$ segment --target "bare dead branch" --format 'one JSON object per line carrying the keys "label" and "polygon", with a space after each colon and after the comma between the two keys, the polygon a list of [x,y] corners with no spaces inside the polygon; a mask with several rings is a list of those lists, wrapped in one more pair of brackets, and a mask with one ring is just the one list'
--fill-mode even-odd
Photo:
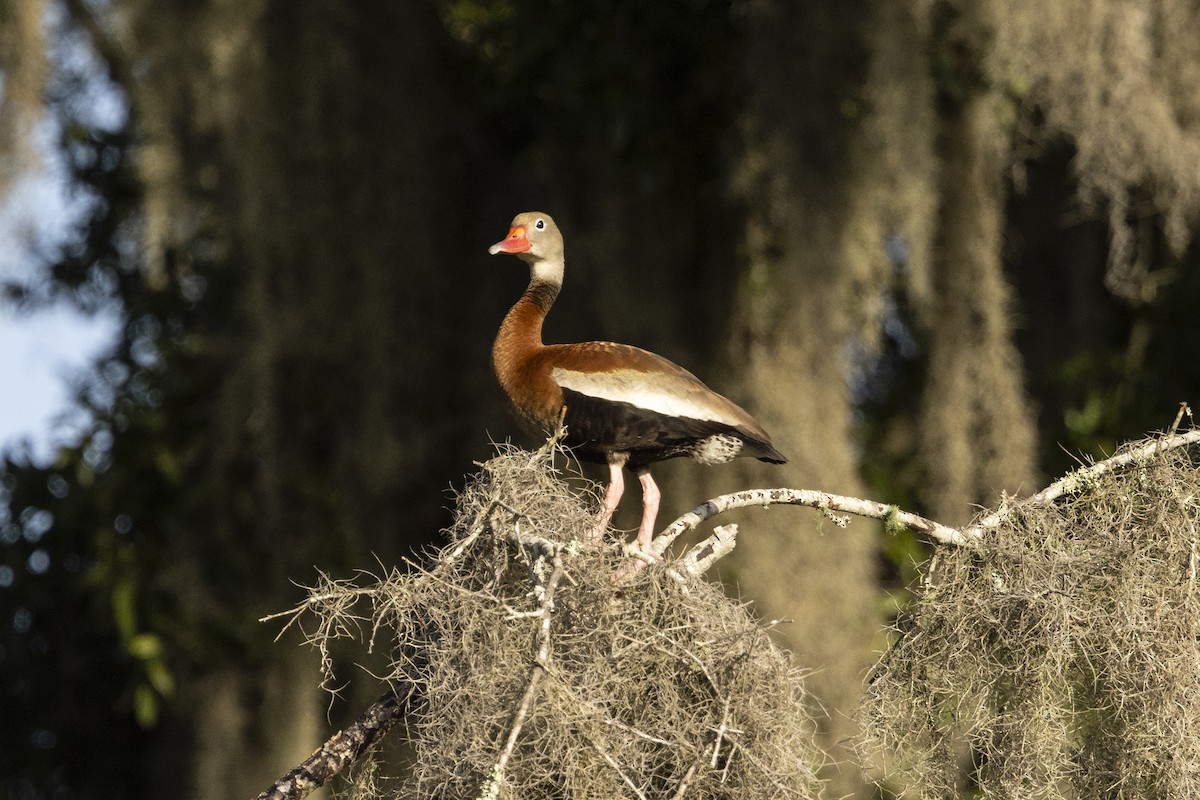
{"label": "bare dead branch", "polygon": [[403,716],[413,687],[405,686],[390,690],[364,711],[352,725],[335,734],[310,756],[258,796],[256,800],[299,800],[324,785],[331,779],[370,750]]}
{"label": "bare dead branch", "polygon": [[[962,532],[912,513],[879,502],[810,490],[778,488],[774,489],[755,489],[723,495],[709,500],[674,521],[653,540],[652,547],[661,556],[678,536],[712,517],[731,509],[755,506],[768,507],[775,504],[802,505],[829,512],[842,512],[902,525],[926,534],[943,543],[958,545],[969,544],[968,537]],[[834,519],[835,523],[844,526],[843,519]]]}
{"label": "bare dead branch", "polygon": [[731,552],[735,548],[738,527],[735,523],[714,528],[713,533],[706,539],[697,544],[682,557],[681,563],[685,571],[690,575],[697,577],[703,575],[718,560]]}
{"label": "bare dead branch", "polygon": [[[874,501],[810,490],[784,488],[747,490],[720,496],[709,500],[674,521],[655,537],[651,547],[661,556],[679,536],[708,519],[731,509],[755,506],[769,507],[774,504],[800,505],[815,508],[831,514],[838,512],[880,520],[890,525],[899,525],[927,535],[941,543],[958,546],[972,546],[987,531],[996,527],[1017,507],[1051,502],[1065,495],[1083,490],[1104,474],[1128,465],[1144,461],[1163,451],[1200,443],[1200,429],[1181,434],[1173,433],[1085,468],[1075,471],[1015,505],[1003,503],[1000,509],[961,529],[956,529],[898,508]],[[1185,414],[1191,414],[1186,404],[1182,404],[1171,430],[1176,429]],[[840,527],[846,524],[844,518],[830,516]],[[705,571],[724,553],[706,563]]]}
{"label": "bare dead branch", "polygon": [[1176,434],[1185,414],[1192,420],[1192,412],[1188,402],[1180,402],[1180,407],[1174,420],[1168,432],[1172,437]]}
{"label": "bare dead branch", "polygon": [[614,758],[609,754],[598,744],[594,744],[595,749],[599,753],[606,763],[614,769],[622,780],[637,796],[641,800],[647,800],[646,795],[637,785],[621,768]]}
{"label": "bare dead branch", "polygon": [[684,796],[696,774],[699,765],[699,761],[694,761],[690,766],[678,785],[675,792],[672,796],[672,800],[681,800]]}
{"label": "bare dead branch", "polygon": [[538,686],[548,667],[552,646],[550,632],[554,591],[565,570],[561,552],[555,551],[553,557],[553,569],[543,588],[540,601],[541,621],[538,632],[538,647],[525,691],[514,713],[513,721],[505,744],[498,757],[488,783],[481,793],[482,797],[498,796],[498,788],[503,779],[505,769],[515,750],[520,733],[537,693]]}
{"label": "bare dead branch", "polygon": [[[1200,443],[1200,430],[1193,430],[1183,434],[1167,435],[1082,469],[1076,470],[1019,503],[1021,507],[1049,503],[1065,495],[1073,494],[1094,485],[1099,477],[1130,464],[1143,462],[1164,451]],[[960,535],[968,539],[976,539],[986,532],[999,526],[1015,508],[1011,506],[1002,508],[983,517],[977,522],[963,529]],[[1182,406],[1176,424],[1185,410]]]}

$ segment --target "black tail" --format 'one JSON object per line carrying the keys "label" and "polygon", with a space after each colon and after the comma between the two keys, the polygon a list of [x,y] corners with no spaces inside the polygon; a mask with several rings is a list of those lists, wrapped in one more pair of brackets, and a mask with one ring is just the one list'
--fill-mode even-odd
{"label": "black tail", "polygon": [[784,464],[788,462],[787,458],[770,444],[757,439],[746,439],[746,444],[756,458],[761,461],[776,464]]}

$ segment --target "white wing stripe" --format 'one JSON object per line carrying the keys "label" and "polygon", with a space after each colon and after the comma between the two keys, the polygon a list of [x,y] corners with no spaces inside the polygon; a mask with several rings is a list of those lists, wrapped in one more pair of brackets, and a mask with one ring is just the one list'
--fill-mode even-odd
{"label": "white wing stripe", "polygon": [[585,373],[557,367],[552,370],[552,377],[561,387],[599,399],[628,403],[643,409],[666,415],[718,422],[735,427],[741,422],[683,393],[658,386],[647,380],[647,373],[634,370],[618,370],[599,373]]}

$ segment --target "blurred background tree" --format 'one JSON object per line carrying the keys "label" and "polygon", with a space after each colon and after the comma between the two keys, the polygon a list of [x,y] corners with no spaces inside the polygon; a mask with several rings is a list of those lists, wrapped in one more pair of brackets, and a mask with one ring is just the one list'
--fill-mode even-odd
{"label": "blurred background tree", "polygon": [[[6,454],[0,500],[3,707],[0,771],[10,797],[250,796],[313,748],[327,727],[312,657],[254,620],[292,604],[317,565],[337,575],[414,553],[449,522],[446,490],[512,430],[487,362],[492,333],[528,276],[484,255],[517,210],[546,209],[566,231],[570,274],[547,338],[627,340],[677,360],[757,414],[793,462],[778,471],[752,464],[700,472],[683,463],[664,468],[664,520],[715,493],[756,485],[790,485],[873,496],[954,524],[1005,492],[1031,491],[1079,452],[1097,453],[1168,420],[1196,382],[1200,168],[1200,10],[1183,0],[1074,0],[1058,4],[830,2],[532,3],[474,0],[355,4],[12,0],[0,10],[2,182],[28,167],[30,127],[49,115],[89,213],[33,283],[9,287],[10,302],[29,305],[65,296],[85,309],[119,309],[121,336],[78,385],[89,428],[46,465],[18,450]],[[841,751],[865,670],[920,549],[912,542],[828,532],[801,513],[747,514],[740,556],[722,577],[768,616],[794,620],[783,632],[823,703],[834,793],[873,793]],[[84,83],[99,79],[120,93],[127,112],[116,127],[90,122]]]}

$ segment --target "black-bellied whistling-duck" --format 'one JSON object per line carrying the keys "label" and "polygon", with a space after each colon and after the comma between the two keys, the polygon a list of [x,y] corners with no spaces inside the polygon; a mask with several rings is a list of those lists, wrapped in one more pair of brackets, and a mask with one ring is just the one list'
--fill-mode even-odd
{"label": "black-bellied whistling-duck", "polygon": [[739,455],[750,455],[771,463],[787,462],[760,424],[739,406],[708,388],[692,374],[668,360],[640,348],[608,342],[543,345],[542,324],[561,288],[565,270],[563,236],[550,216],[536,211],[517,214],[506,237],[488,249],[491,254],[510,253],[530,264],[531,280],[525,292],[504,318],[493,346],[493,364],[498,379],[523,421],[548,432],[564,421],[566,428],[565,443],[580,460],[609,464],[611,478],[603,499],[603,515],[596,529],[603,533],[623,493],[622,467],[629,467],[639,478],[643,492],[643,514],[638,534],[639,545],[648,555],[660,496],[649,470],[650,463],[683,455],[705,464],[723,463]]}

